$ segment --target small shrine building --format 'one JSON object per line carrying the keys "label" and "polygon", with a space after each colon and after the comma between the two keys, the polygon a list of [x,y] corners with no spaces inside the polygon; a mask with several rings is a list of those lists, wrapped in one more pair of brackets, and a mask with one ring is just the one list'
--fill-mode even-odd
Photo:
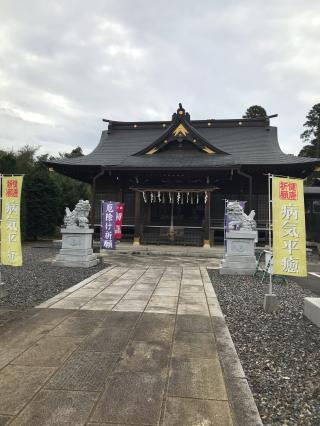
{"label": "small shrine building", "polygon": [[246,201],[246,212],[255,209],[260,240],[266,238],[268,223],[268,174],[305,178],[320,164],[320,159],[300,157],[283,153],[279,145],[276,127],[270,125],[270,118],[240,119],[218,119],[192,120],[180,103],[178,109],[169,121],[126,122],[107,120],[108,128],[102,132],[99,144],[89,155],[46,162],[47,166],[58,172],[92,185],[92,201],[91,222],[97,229],[100,225],[100,210],[101,200],[111,200],[125,203],[123,236],[137,244],[176,244],[207,246],[223,239],[225,199]]}

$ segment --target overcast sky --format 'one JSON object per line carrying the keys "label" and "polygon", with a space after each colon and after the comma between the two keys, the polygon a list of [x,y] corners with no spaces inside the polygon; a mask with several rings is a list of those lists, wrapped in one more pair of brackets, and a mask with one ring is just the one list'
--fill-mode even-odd
{"label": "overcast sky", "polygon": [[279,113],[279,117],[272,120],[272,124],[278,126],[280,145],[285,152],[298,153],[302,146],[300,138],[306,114],[314,104],[320,102],[320,0],[267,0],[222,1],[214,0],[155,1],[145,0],[80,0],[42,1],[0,0],[0,148],[18,148],[27,144],[41,147],[41,152],[55,153],[69,151],[79,145],[88,153],[97,145],[101,132],[106,127],[101,118],[127,121],[144,120],[168,120],[181,101],[193,119],[222,118],[239,118],[251,104],[263,105],[269,114]]}

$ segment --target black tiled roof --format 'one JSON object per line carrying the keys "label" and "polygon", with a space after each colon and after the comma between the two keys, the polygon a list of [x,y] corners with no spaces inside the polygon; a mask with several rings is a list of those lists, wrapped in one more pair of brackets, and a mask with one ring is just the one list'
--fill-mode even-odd
{"label": "black tiled roof", "polygon": [[226,120],[192,120],[180,103],[177,112],[172,115],[172,120],[163,122],[119,122],[104,120],[109,123],[108,130],[102,132],[102,136],[98,145],[91,154],[81,157],[58,160],[46,163],[67,174],[75,176],[83,175],[85,170],[92,174],[102,167],[106,169],[195,169],[238,168],[244,166],[255,166],[261,169],[271,171],[270,165],[288,166],[303,166],[305,170],[320,162],[320,160],[284,154],[280,149],[277,137],[277,129],[271,126],[268,116],[254,119]]}
{"label": "black tiled roof", "polygon": [[299,157],[283,153],[280,148],[277,137],[277,128],[268,126],[265,122],[260,125],[239,125],[237,120],[234,125],[215,126],[215,121],[211,119],[212,127],[204,127],[203,121],[191,122],[192,126],[204,137],[213,148],[215,147],[226,153],[212,155],[199,151],[195,147],[192,152],[183,150],[177,151],[164,149],[152,155],[135,155],[150,145],[164,133],[163,122],[145,123],[138,123],[135,128],[131,123],[113,124],[111,131],[103,131],[98,146],[88,155],[82,157],[62,159],[45,163],[48,165],[85,166],[99,166],[123,168],[193,168],[206,167],[210,168],[225,167],[236,167],[248,165],[268,165],[273,164],[277,165],[300,164],[308,163],[319,164],[320,160],[311,158]]}

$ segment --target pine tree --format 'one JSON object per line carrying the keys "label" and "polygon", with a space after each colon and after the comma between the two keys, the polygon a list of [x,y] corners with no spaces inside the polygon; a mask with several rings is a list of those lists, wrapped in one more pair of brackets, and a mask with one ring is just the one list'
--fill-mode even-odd
{"label": "pine tree", "polygon": [[259,118],[263,117],[265,118],[267,117],[267,113],[265,109],[261,106],[257,105],[253,105],[248,108],[243,116],[243,118]]}
{"label": "pine tree", "polygon": [[303,126],[307,129],[300,135],[300,137],[304,143],[308,143],[302,149],[299,154],[299,156],[313,157],[320,158],[320,103],[316,103],[311,109],[307,115],[305,122]]}

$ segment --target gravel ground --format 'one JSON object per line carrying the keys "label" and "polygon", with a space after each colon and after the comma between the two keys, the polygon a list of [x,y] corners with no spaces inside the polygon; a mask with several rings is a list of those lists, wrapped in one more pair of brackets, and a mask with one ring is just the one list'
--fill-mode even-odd
{"label": "gravel ground", "polygon": [[55,257],[59,250],[49,246],[42,247],[38,244],[33,246],[29,245],[24,246],[23,251],[23,266],[14,268],[10,267],[0,266],[2,274],[2,281],[7,284],[8,294],[6,297],[0,299],[0,307],[11,307],[22,308],[35,306],[77,283],[94,274],[100,270],[107,267],[107,264],[101,263],[94,267],[88,269],[84,268],[70,268],[54,266],[50,261],[45,261],[49,258]]}
{"label": "gravel ground", "polygon": [[234,277],[220,276],[218,271],[211,271],[210,275],[220,304],[252,391],[264,425],[320,425],[320,329],[303,317],[303,297],[313,295],[310,291],[304,290],[292,281],[287,284],[279,283],[274,285],[274,292],[279,296],[280,308],[276,313],[268,314],[264,312],[262,306],[265,286],[260,283],[261,279],[240,276]]}

